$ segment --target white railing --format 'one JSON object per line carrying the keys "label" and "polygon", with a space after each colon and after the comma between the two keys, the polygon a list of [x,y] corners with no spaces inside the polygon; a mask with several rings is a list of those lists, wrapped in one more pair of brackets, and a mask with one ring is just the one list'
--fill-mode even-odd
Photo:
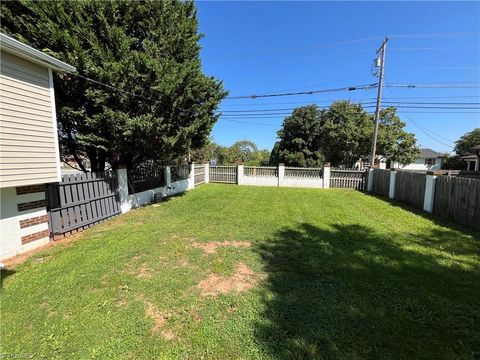
{"label": "white railing", "polygon": [[357,170],[351,169],[347,170],[343,169],[331,169],[330,186],[332,188],[351,188],[359,190],[366,190],[367,180],[367,172],[363,170]]}
{"label": "white railing", "polygon": [[206,173],[205,169],[205,165],[195,165],[194,168],[194,185],[199,185],[205,183],[205,173]]}
{"label": "white railing", "polygon": [[292,167],[285,167],[285,177],[300,178],[300,179],[305,178],[321,178],[322,176],[323,169],[321,168],[312,168]]}
{"label": "white railing", "polygon": [[248,166],[244,166],[244,176],[250,176],[271,177],[278,177],[278,168],[276,167],[264,167]]}
{"label": "white railing", "polygon": [[237,166],[209,166],[209,182],[226,183],[237,183]]}

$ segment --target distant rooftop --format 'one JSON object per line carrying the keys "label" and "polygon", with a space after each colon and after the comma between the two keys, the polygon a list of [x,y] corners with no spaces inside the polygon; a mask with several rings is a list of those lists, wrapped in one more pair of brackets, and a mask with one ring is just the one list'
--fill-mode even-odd
{"label": "distant rooftop", "polygon": [[431,149],[426,148],[422,148],[421,150],[420,148],[420,154],[419,158],[432,158],[445,157],[445,155],[441,153],[435,151]]}

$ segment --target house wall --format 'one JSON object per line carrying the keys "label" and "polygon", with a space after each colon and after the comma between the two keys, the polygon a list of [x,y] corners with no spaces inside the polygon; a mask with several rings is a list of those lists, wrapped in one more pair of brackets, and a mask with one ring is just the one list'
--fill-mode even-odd
{"label": "house wall", "polygon": [[406,165],[400,166],[400,168],[408,170],[423,170],[428,171],[441,170],[442,166],[443,160],[442,158],[436,158],[435,160],[435,164],[433,165],[426,165],[425,162],[425,158],[418,158],[412,163]]}
{"label": "house wall", "polygon": [[48,243],[49,239],[48,221],[48,217],[46,209],[45,188],[43,184],[38,185],[19,187],[12,187],[0,188],[0,260],[10,257]]}
{"label": "house wall", "polygon": [[28,61],[5,51],[1,51],[0,82],[0,93],[1,97],[0,110],[0,184],[2,188],[60,181],[60,173],[58,153],[58,144],[53,86],[53,79],[51,71],[45,67]]}

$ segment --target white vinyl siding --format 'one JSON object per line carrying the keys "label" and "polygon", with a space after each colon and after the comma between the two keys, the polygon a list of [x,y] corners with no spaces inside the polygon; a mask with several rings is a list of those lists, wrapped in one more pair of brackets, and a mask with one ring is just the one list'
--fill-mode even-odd
{"label": "white vinyl siding", "polygon": [[0,186],[5,187],[54,182],[58,181],[58,174],[55,143],[56,127],[52,105],[52,91],[50,87],[49,71],[46,67],[36,64],[2,50],[0,60],[1,64],[0,81]]}

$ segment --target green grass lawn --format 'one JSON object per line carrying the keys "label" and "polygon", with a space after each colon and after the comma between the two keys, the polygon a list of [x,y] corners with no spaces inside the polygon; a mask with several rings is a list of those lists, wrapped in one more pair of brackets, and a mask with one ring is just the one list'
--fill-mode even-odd
{"label": "green grass lawn", "polygon": [[1,354],[32,354],[33,358],[92,359],[366,359],[480,359],[480,233],[449,223],[442,222],[387,201],[355,191],[241,187],[209,184],[159,204],[138,209],[85,231],[75,241],[41,251],[3,278],[1,301]]}

